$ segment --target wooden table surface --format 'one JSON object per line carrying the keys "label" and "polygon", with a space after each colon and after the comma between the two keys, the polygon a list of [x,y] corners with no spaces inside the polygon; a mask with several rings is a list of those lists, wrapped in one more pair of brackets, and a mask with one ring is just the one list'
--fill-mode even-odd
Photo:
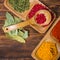
{"label": "wooden table surface", "polygon": [[[0,60],[34,60],[31,56],[31,54],[34,49],[38,44],[44,36],[46,33],[45,34],[41,34],[39,33],[29,26],[28,26],[24,29],[27,29],[29,32],[29,38],[27,38],[27,40],[25,44],[22,44],[16,41],[14,41],[8,38],[6,38],[4,33],[2,29],[2,27],[4,23],[5,18],[5,14],[7,11],[11,12],[9,10],[5,8],[3,4],[4,0],[0,0]],[[59,17],[60,13],[60,0],[39,0],[42,2],[46,5],[52,10],[56,13],[57,17]],[[60,59],[59,58],[59,60],[60,60]]]}

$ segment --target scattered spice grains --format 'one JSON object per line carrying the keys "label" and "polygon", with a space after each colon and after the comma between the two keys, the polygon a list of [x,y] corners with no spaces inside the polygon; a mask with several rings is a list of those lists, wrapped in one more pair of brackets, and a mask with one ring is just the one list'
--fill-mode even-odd
{"label": "scattered spice grains", "polygon": [[60,44],[60,21],[58,21],[58,22],[54,27],[52,30],[51,34],[55,39],[56,37],[56,39]]}

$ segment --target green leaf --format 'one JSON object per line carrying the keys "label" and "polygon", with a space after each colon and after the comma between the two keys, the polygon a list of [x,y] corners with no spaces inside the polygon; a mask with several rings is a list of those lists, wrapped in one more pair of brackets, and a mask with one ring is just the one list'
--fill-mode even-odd
{"label": "green leaf", "polygon": [[28,31],[25,31],[23,32],[19,30],[19,35],[23,38],[25,39],[28,38]]}
{"label": "green leaf", "polygon": [[19,33],[19,36],[23,37],[24,33],[23,32],[19,30],[18,35]]}
{"label": "green leaf", "polygon": [[9,21],[13,21],[14,23],[14,18],[13,17],[10,13],[6,12],[6,19]]}
{"label": "green leaf", "polygon": [[19,18],[15,16],[14,17],[14,24],[16,24],[20,22],[21,22],[23,21]]}
{"label": "green leaf", "polygon": [[[23,31],[25,32],[21,31],[24,29],[22,28],[20,28],[15,30],[5,33],[7,34],[5,35],[12,39],[22,43],[25,43],[25,40],[28,36],[28,31]],[[9,25],[16,24],[21,22],[23,21],[19,18],[14,16],[14,17],[9,13],[7,11],[6,16],[7,19],[5,21],[4,27],[7,26],[11,26]]]}
{"label": "green leaf", "polygon": [[7,12],[6,13],[6,17],[7,21],[6,19],[4,27],[5,26],[9,26],[13,24],[14,23],[14,19],[12,15]]}
{"label": "green leaf", "polygon": [[25,40],[21,37],[17,35],[10,36],[13,37],[11,38],[21,43],[25,43]]}
{"label": "green leaf", "polygon": [[28,31],[25,31],[23,37],[24,39],[28,38]]}
{"label": "green leaf", "polygon": [[21,43],[25,43],[25,40],[21,37],[17,35],[9,35],[8,33],[5,35],[11,39],[15,40]]}
{"label": "green leaf", "polygon": [[[23,21],[19,18],[15,16],[14,17],[14,24],[16,24],[21,22]],[[23,28],[20,28],[21,31]]]}

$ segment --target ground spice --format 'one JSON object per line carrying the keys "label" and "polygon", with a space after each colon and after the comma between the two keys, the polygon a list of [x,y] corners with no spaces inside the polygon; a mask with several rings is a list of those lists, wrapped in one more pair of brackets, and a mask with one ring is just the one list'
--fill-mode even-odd
{"label": "ground spice", "polygon": [[30,12],[29,11],[28,18],[32,18],[36,13],[37,11],[42,10],[47,8],[45,7],[41,4],[38,4],[34,5]]}
{"label": "ground spice", "polygon": [[52,30],[52,33],[51,33],[54,38],[56,38],[57,41],[60,42],[60,21],[59,21]]}
{"label": "ground spice", "polygon": [[43,42],[40,46],[36,52],[36,57],[40,60],[40,59],[43,60],[56,60],[56,58],[58,54],[57,48],[55,43],[51,42]]}
{"label": "ground spice", "polygon": [[45,18],[44,14],[37,14],[36,19],[35,19],[38,24],[41,24],[45,22],[46,20],[46,16]]}

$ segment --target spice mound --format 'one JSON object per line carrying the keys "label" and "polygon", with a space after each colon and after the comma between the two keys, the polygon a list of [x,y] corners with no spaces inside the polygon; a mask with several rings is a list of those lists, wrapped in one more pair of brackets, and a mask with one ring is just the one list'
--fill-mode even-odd
{"label": "spice mound", "polygon": [[59,21],[52,30],[52,32],[51,33],[54,38],[60,43],[60,21]]}
{"label": "spice mound", "polygon": [[36,52],[36,57],[40,60],[40,59],[43,60],[56,60],[56,58],[58,54],[57,48],[55,43],[51,42],[43,42]]}
{"label": "spice mound", "polygon": [[45,18],[44,14],[37,14],[36,20],[38,24],[41,24],[45,22],[46,20],[46,16]]}

